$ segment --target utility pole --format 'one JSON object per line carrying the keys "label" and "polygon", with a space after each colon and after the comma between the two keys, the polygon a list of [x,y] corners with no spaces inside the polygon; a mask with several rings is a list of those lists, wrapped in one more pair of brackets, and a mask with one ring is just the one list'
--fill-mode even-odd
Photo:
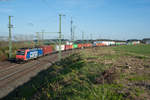
{"label": "utility pole", "polygon": [[42,30],[42,43],[44,46],[44,30]]}
{"label": "utility pole", "polygon": [[66,15],[59,14],[59,54],[58,52],[59,62],[61,59],[61,36],[62,38],[61,33],[61,17]]}
{"label": "utility pole", "polygon": [[82,49],[83,47],[84,42],[83,44],[84,41],[84,32],[82,32]]}
{"label": "utility pole", "polygon": [[93,37],[91,32],[90,36],[91,38],[90,39],[90,43],[94,42],[93,41]]}
{"label": "utility pole", "polygon": [[91,36],[91,40],[93,40],[93,38],[92,34],[90,34]]}
{"label": "utility pole", "polygon": [[9,59],[13,58],[12,57],[12,41],[11,28],[13,28],[13,25],[11,23],[11,17],[13,16],[9,16],[9,27],[8,25],[9,31]]}
{"label": "utility pole", "polygon": [[75,40],[75,32],[76,26],[73,26],[73,31],[72,36],[73,44]]}
{"label": "utility pole", "polygon": [[39,32],[36,32],[37,38],[37,46],[41,45],[40,44],[40,39]]}
{"label": "utility pole", "polygon": [[82,42],[84,39],[84,32],[82,32]]}
{"label": "utility pole", "polygon": [[71,19],[71,41],[73,41],[73,31],[72,27],[73,23],[72,16]]}

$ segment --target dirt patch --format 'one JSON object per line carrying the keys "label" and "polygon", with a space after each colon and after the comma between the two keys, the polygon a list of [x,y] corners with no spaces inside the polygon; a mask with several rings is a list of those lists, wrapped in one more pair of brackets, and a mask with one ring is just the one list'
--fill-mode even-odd
{"label": "dirt patch", "polygon": [[116,68],[112,68],[108,70],[106,70],[99,75],[100,76],[95,79],[95,84],[102,84],[106,83],[111,84],[114,82],[115,78],[117,78],[117,73],[115,69]]}
{"label": "dirt patch", "polygon": [[[145,100],[145,98],[150,98],[150,93],[149,95],[150,91],[149,87],[150,85],[150,78],[148,78],[150,71],[150,62],[147,61],[139,58],[131,57],[122,57],[118,60],[120,61],[115,62],[113,66],[117,66],[117,67],[120,71],[120,75],[123,74],[127,75],[126,76],[120,80],[118,78],[118,80],[120,84],[124,84],[126,88],[124,91],[123,89],[121,93],[124,92],[126,94],[127,98],[137,100]],[[143,97],[139,96],[142,95],[143,95]]]}
{"label": "dirt patch", "polygon": [[[127,98],[133,100],[145,100],[145,99],[146,98],[150,98],[150,65],[150,61],[145,59],[137,58],[129,56],[123,56],[116,60],[115,61],[109,60],[105,60],[105,63],[103,64],[112,64],[112,66],[111,68],[104,71],[96,78],[95,79],[95,84],[119,84],[123,85],[124,88],[120,89],[122,90],[117,91],[117,93],[122,94],[124,94],[125,97],[123,98]],[[147,100],[149,100],[150,99],[146,99]]]}

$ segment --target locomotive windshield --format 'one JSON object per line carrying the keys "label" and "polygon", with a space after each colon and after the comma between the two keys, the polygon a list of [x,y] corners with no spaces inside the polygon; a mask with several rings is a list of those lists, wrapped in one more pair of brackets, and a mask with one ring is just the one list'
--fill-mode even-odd
{"label": "locomotive windshield", "polygon": [[25,51],[17,51],[17,53],[15,54],[20,55],[24,55]]}

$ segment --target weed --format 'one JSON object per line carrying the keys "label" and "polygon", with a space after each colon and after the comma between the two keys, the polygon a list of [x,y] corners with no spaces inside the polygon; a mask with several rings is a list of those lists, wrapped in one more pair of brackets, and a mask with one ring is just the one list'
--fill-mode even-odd
{"label": "weed", "polygon": [[134,76],[128,79],[131,81],[139,81],[150,80],[150,77],[146,75],[143,75],[139,76]]}
{"label": "weed", "polygon": [[[122,46],[105,48],[102,50],[99,48],[94,49],[94,53],[92,50],[88,50],[82,51],[78,54],[76,53],[52,65],[51,67],[44,71],[40,73],[29,82],[23,86],[17,89],[12,95],[8,96],[8,100],[11,98],[11,100],[21,100],[19,99],[23,98],[26,100],[34,99],[41,100],[128,100],[133,99],[141,95],[144,91],[137,87],[136,88],[132,87],[133,83],[145,80],[150,80],[149,75],[143,75],[145,74],[139,75],[134,71],[127,73],[121,73],[121,71],[115,71],[117,70],[121,70],[125,68],[121,67],[116,68],[116,66],[112,63],[117,61],[122,58],[121,57],[125,56],[124,58],[129,57],[127,56],[133,57],[131,56],[136,57],[139,59],[146,59],[138,55],[140,54],[144,55],[150,52],[147,50],[143,52],[143,48],[149,48],[149,46],[145,45],[138,45],[136,46]],[[111,61],[111,64],[107,64],[103,62],[106,61]],[[133,53],[137,55],[133,56]],[[19,94],[15,95],[13,95],[17,93]],[[125,70],[129,70],[131,69],[127,69]],[[148,68],[148,63],[147,66]]]}

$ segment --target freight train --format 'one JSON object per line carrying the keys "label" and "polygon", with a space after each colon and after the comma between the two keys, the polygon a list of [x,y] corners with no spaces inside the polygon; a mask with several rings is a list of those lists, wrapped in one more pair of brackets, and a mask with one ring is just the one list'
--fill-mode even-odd
{"label": "freight train", "polygon": [[36,59],[36,58],[50,54],[54,51],[53,50],[52,46],[40,46],[42,47],[32,48],[22,48],[18,50],[17,49],[16,56],[16,60],[17,62],[22,61],[27,61],[32,59]]}
{"label": "freight train", "polygon": [[[36,59],[42,56],[43,56],[54,53],[54,52],[58,52],[59,50],[59,45],[57,45],[54,47],[50,46],[52,45],[48,45],[46,46],[42,46],[34,48],[24,48],[17,50],[16,55],[16,60],[17,62],[22,61],[27,61],[32,59]],[[102,46],[109,46],[116,45],[115,42],[102,42],[96,41],[98,42],[90,43],[79,44],[67,45],[61,45],[61,51],[65,51],[74,49],[78,49],[91,47]]]}

